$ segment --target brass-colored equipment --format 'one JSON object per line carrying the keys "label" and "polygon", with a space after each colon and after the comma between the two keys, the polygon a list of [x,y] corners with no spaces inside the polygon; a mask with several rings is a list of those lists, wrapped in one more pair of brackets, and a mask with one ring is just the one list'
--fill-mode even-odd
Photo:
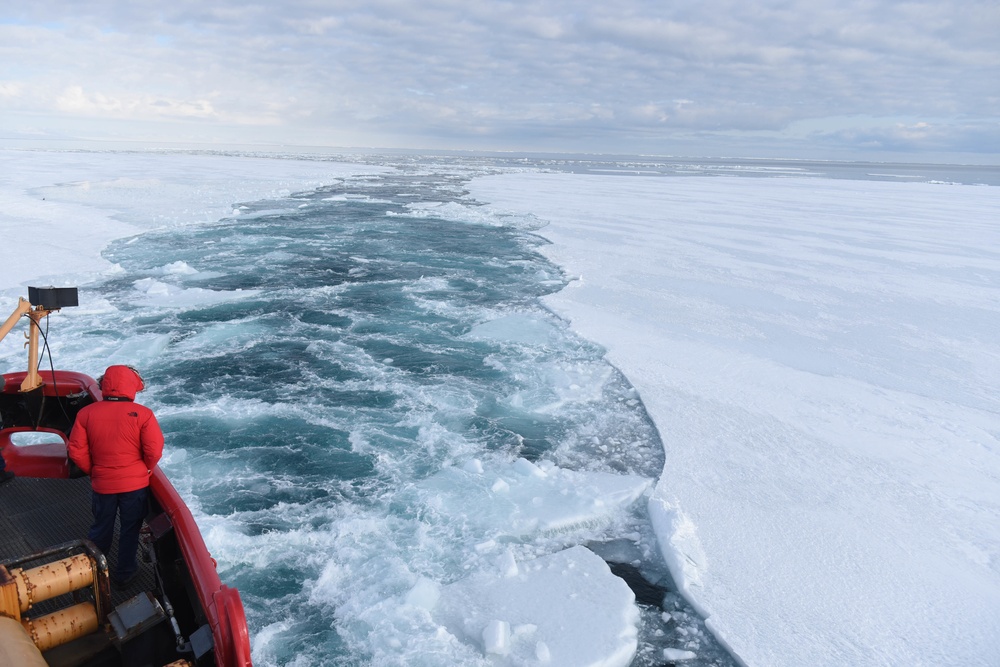
{"label": "brass-colored equipment", "polygon": [[19,603],[19,609],[21,613],[27,612],[32,605],[91,585],[94,579],[94,567],[88,554],[79,554],[27,570],[14,569],[9,572],[15,581]]}
{"label": "brass-colored equipment", "polygon": [[[42,552],[0,564],[0,616],[19,622],[39,651],[44,651],[90,634],[107,624],[110,607],[110,588],[106,559],[90,541],[82,540],[67,543]],[[44,615],[36,617],[26,615],[38,604],[74,593],[73,604]],[[19,567],[23,564],[40,561],[48,558],[57,559],[31,568]],[[79,601],[78,591],[90,590],[90,600]]]}
{"label": "brass-colored equipment", "polygon": [[99,626],[96,609],[92,603],[82,602],[34,619],[26,618],[22,620],[22,625],[28,633],[39,650],[44,651],[87,635],[97,630]]}

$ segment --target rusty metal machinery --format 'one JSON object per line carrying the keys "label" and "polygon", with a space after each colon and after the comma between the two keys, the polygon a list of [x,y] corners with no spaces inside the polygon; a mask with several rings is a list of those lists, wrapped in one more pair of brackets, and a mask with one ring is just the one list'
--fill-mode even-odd
{"label": "rusty metal machinery", "polygon": [[[19,623],[40,652],[91,634],[106,625],[110,604],[110,588],[105,558],[91,542],[84,540],[68,543],[18,559],[0,564],[0,617],[6,617]],[[91,599],[81,602],[74,599],[72,604],[40,616],[30,615],[31,610],[40,603],[89,589]],[[27,563],[42,561],[49,558],[57,559],[31,568],[21,567]]]}
{"label": "rusty metal machinery", "polygon": [[26,618],[21,621],[37,648],[42,652],[85,636],[97,631],[99,627],[96,610],[92,603],[82,602],[34,619]]}
{"label": "rusty metal machinery", "polygon": [[14,580],[20,613],[26,612],[35,604],[91,585],[94,580],[94,567],[90,558],[85,552],[30,569],[14,568],[8,572]]}

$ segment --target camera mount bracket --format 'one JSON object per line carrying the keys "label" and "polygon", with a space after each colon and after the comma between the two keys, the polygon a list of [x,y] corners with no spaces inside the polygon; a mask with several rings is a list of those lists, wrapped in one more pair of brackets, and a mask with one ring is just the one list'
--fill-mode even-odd
{"label": "camera mount bracket", "polygon": [[43,382],[38,372],[40,320],[63,306],[77,306],[76,288],[39,288],[29,287],[29,295],[31,301],[21,297],[15,310],[0,327],[0,340],[4,339],[22,317],[28,317],[30,321],[29,332],[25,334],[27,341],[25,345],[28,349],[28,371],[21,385],[20,392],[28,392],[42,386]]}

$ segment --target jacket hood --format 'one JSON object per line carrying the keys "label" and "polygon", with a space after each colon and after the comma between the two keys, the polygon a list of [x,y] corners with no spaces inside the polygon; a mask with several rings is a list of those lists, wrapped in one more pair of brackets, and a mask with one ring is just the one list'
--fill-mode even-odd
{"label": "jacket hood", "polygon": [[136,393],[145,389],[144,383],[138,372],[129,366],[121,365],[114,365],[108,367],[99,382],[103,397],[113,397],[134,400]]}

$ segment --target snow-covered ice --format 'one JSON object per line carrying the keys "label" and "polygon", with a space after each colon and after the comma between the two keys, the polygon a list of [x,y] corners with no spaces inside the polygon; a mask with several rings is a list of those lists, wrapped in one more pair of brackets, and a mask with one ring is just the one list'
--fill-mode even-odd
{"label": "snow-covered ice", "polygon": [[580,333],[607,348],[607,356],[637,388],[664,441],[667,459],[650,504],[663,553],[687,598],[708,618],[707,625],[744,663],[757,666],[846,665],[1000,665],[1000,415],[996,396],[1000,367],[1000,225],[1000,190],[994,187],[815,179],[663,178],[526,173],[478,178],[469,188],[474,197],[505,214],[533,214],[550,224],[539,232],[553,243],[541,249],[575,280],[546,302]]}
{"label": "snow-covered ice", "polygon": [[519,565],[514,572],[504,569],[480,572],[441,589],[440,598],[431,615],[455,636],[474,644],[482,643],[484,653],[493,656],[493,665],[528,665],[539,664],[570,667],[626,667],[636,651],[638,611],[632,592],[622,580],[612,575],[606,563],[586,547],[576,546]]}
{"label": "snow-covered ice", "polygon": [[[521,561],[503,542],[528,534],[551,534],[608,518],[632,502],[648,502],[664,556],[684,594],[708,618],[707,625],[746,665],[1000,665],[1000,415],[995,397],[1000,370],[1000,235],[995,221],[1000,191],[995,187],[793,178],[679,178],[524,173],[476,179],[470,186],[482,220],[547,221],[545,253],[574,280],[546,304],[603,348],[638,391],[665,444],[666,465],[652,492],[644,478],[572,472],[541,462],[468,461],[415,484],[413,492],[426,509],[447,520],[468,507],[469,530],[483,538],[470,548],[483,567],[452,583],[388,571],[405,585],[399,595],[355,611],[385,638],[372,651],[405,659],[407,644],[437,647],[492,664],[627,665],[635,648],[636,608],[631,592],[595,554],[579,546]],[[82,284],[116,272],[99,253],[110,241],[149,230],[245,214],[232,206],[379,170],[365,165],[209,155],[0,151],[0,298],[11,305],[29,283]],[[210,296],[156,278],[185,279],[193,268],[167,262],[157,275],[134,285],[138,297],[154,308],[197,303]],[[550,335],[544,326],[514,320],[481,326],[469,335],[487,338],[515,330],[534,341]],[[535,411],[575,399],[588,382],[569,382],[556,397],[517,396]],[[330,569],[315,584],[311,601],[322,604],[348,574]],[[144,355],[166,344],[165,340],[126,340]],[[282,618],[255,638],[255,647],[289,623]],[[664,660],[685,660],[685,651],[664,651]],[[211,345],[212,332],[184,344]],[[104,301],[79,310],[113,308]]]}
{"label": "snow-covered ice", "polygon": [[[347,176],[382,171],[379,167],[312,160],[277,159],[182,153],[75,152],[0,150],[0,237],[4,251],[0,277],[0,290],[42,281],[68,285],[93,279],[114,269],[100,254],[110,241],[149,230],[217,220],[240,212],[235,203],[276,198],[336,181]],[[164,267],[168,271],[183,271],[183,267]]]}

